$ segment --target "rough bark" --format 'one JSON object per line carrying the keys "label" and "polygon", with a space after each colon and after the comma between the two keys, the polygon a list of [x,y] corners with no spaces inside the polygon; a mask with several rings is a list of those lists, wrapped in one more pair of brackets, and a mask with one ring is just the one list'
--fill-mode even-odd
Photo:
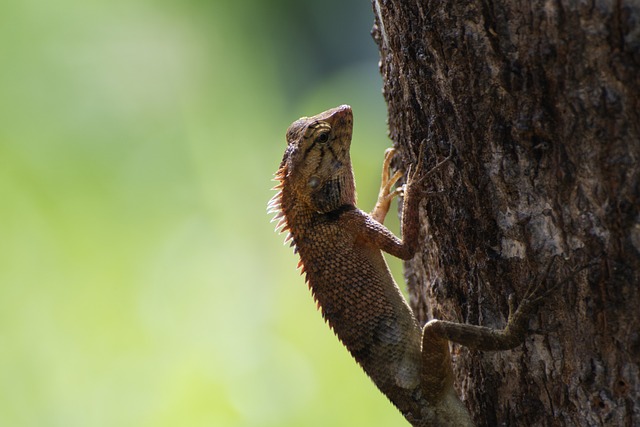
{"label": "rough bark", "polygon": [[421,252],[405,266],[412,306],[422,322],[432,317],[494,327],[505,325],[508,294],[519,296],[554,254],[565,260],[557,263],[548,282],[559,282],[571,268],[591,261],[595,264],[561,286],[530,323],[534,332],[521,347],[513,351],[485,353],[454,347],[457,388],[478,426],[640,426],[640,100],[640,3],[628,1],[486,1],[440,2],[413,0],[374,0],[375,23],[373,35],[379,47],[391,138],[400,149],[404,164],[415,162],[422,146],[427,170],[450,153],[452,159],[429,175],[426,185],[431,190],[421,212],[423,228]]}

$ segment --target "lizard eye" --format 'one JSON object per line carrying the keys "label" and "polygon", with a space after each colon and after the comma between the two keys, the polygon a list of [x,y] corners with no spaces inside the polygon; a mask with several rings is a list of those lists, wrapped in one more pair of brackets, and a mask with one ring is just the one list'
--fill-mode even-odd
{"label": "lizard eye", "polygon": [[327,142],[329,139],[329,132],[323,132],[315,138],[315,142],[320,143],[322,144]]}

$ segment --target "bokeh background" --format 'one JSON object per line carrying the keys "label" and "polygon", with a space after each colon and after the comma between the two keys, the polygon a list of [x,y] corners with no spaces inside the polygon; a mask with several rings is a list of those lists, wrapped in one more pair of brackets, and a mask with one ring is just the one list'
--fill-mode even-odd
{"label": "bokeh background", "polygon": [[285,149],[284,132],[293,120],[348,102],[355,112],[355,134],[352,153],[362,209],[372,208],[377,191],[382,153],[388,144],[376,46],[369,35],[373,18],[370,2],[335,0],[159,1],[143,0],[19,0],[0,4],[0,426],[112,427],[117,426],[402,426],[403,419],[362,373],[323,321],[296,267],[297,260],[266,216],[266,203],[273,194],[271,180]]}

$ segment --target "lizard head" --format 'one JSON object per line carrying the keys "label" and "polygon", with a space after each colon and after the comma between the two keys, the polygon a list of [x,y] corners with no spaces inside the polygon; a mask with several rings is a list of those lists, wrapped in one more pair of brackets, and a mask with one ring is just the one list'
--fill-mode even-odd
{"label": "lizard head", "polygon": [[343,105],[311,117],[303,117],[292,123],[286,133],[287,147],[279,170],[275,177],[282,182],[283,197],[293,197],[296,203],[303,203],[308,208],[320,213],[327,213],[346,205],[354,205],[356,201],[355,185],[349,153],[352,135],[353,117],[351,107]]}

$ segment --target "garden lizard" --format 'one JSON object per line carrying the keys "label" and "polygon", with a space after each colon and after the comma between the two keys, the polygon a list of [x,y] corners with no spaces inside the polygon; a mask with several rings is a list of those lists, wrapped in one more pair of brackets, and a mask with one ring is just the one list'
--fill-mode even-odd
{"label": "garden lizard", "polygon": [[[285,242],[290,242],[300,257],[299,265],[326,321],[365,372],[413,426],[473,426],[470,415],[454,390],[452,362],[449,350],[449,341],[480,350],[504,350],[516,347],[524,341],[528,319],[546,293],[541,282],[531,285],[516,310],[513,298],[509,298],[509,315],[506,327],[502,330],[432,319],[422,329],[391,275],[381,251],[406,260],[411,259],[416,252],[419,234],[419,204],[425,194],[420,185],[425,174],[421,171],[421,158],[413,171],[408,173],[404,190],[392,188],[403,173],[389,171],[394,149],[387,150],[383,163],[382,182],[377,204],[370,215],[356,208],[356,188],[350,157],[353,117],[351,107],[343,105],[311,117],[303,117],[291,124],[286,133],[287,147],[279,169],[275,175],[277,193],[270,201],[268,207],[281,231],[288,232]],[[401,241],[383,225],[392,198],[404,191]]]}

